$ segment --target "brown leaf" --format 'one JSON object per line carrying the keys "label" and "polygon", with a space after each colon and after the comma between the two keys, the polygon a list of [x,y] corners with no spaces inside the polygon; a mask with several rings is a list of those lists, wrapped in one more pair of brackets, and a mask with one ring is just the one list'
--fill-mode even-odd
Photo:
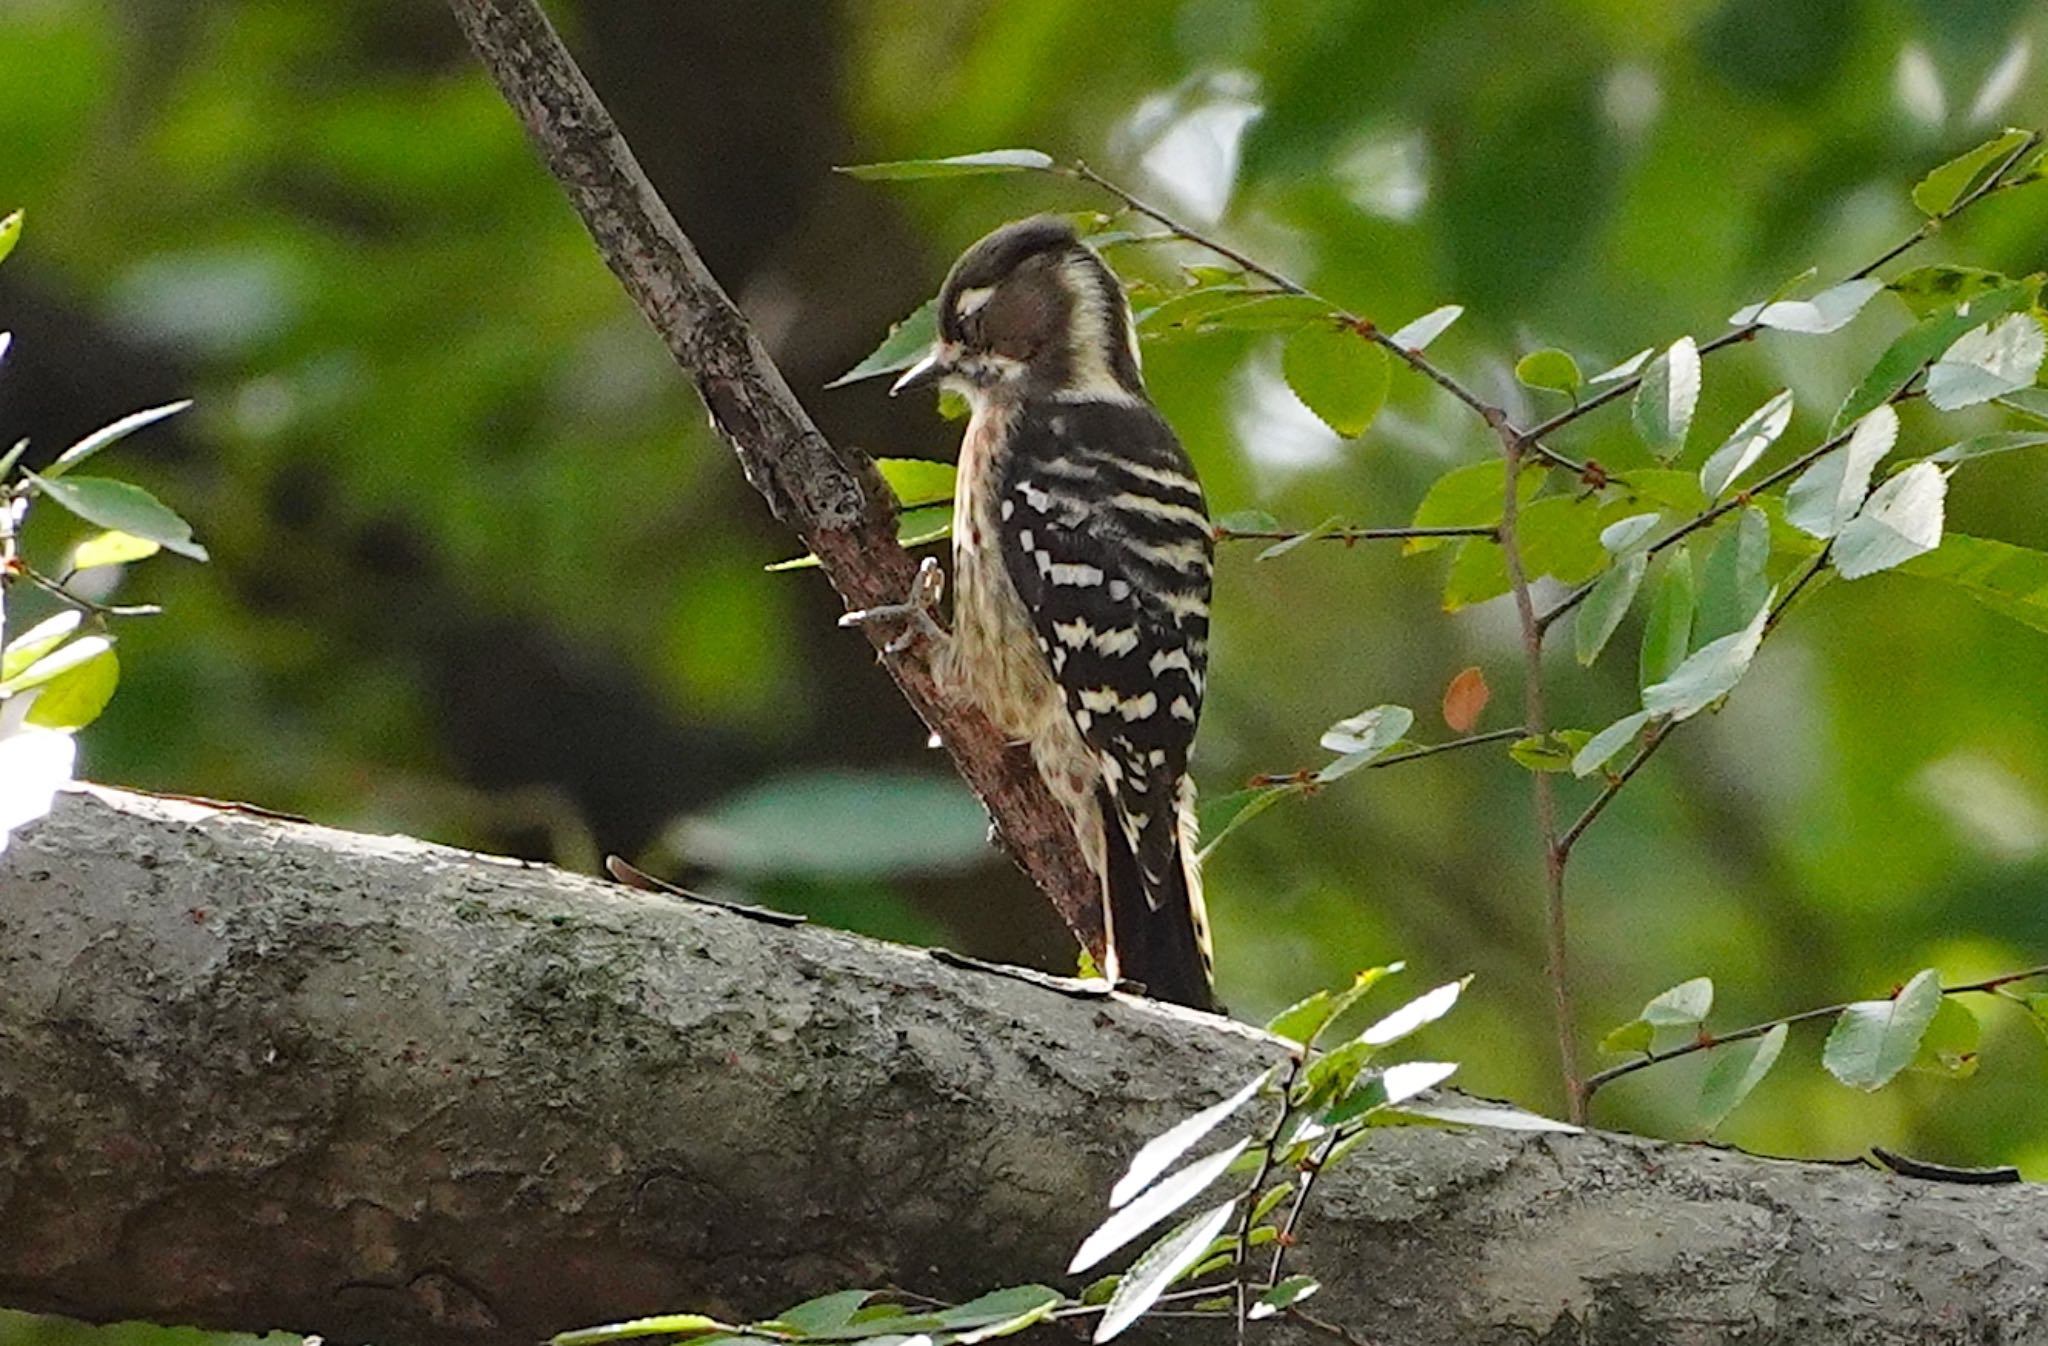
{"label": "brown leaf", "polygon": [[1456,733],[1469,733],[1477,724],[1490,698],[1491,692],[1480,669],[1474,665],[1458,673],[1447,686],[1442,703],[1442,715],[1447,726]]}

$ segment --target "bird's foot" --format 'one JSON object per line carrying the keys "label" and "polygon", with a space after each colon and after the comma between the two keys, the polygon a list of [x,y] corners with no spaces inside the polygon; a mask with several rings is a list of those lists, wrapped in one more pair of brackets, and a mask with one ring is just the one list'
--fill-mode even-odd
{"label": "bird's foot", "polygon": [[926,557],[921,563],[906,601],[845,612],[839,619],[838,625],[848,628],[901,623],[905,628],[882,645],[883,653],[890,655],[902,654],[922,636],[936,644],[944,641],[947,635],[936,616],[944,588],[944,573],[935,557]]}

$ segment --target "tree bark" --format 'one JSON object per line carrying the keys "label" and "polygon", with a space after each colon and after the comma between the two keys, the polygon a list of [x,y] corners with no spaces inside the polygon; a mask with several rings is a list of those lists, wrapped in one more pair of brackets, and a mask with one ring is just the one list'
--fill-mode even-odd
{"label": "tree bark", "polygon": [[[914,565],[895,538],[896,500],[865,454],[827,442],[657,194],[604,107],[534,0],[450,0],[455,18],[582,219],[603,258],[700,392],[714,423],[732,446],[748,481],[817,558],[850,610],[900,602],[909,594]],[[988,808],[1001,843],[1048,897],[1082,945],[1101,962],[1104,952],[1099,886],[1082,859],[1070,820],[1045,788],[1027,754],[1014,748],[978,710],[948,698],[934,684],[923,641],[883,661],[910,704],[951,755],[955,767]],[[878,647],[896,632],[871,628],[869,637]]]}
{"label": "tree bark", "polygon": [[[1261,1033],[1209,1016],[951,965],[924,952],[633,891],[549,869],[151,797],[90,788],[67,794],[0,857],[0,1297],[0,1303],[100,1320],[134,1318],[426,1346],[535,1341],[557,1330],[666,1309],[760,1316],[813,1292],[889,1282],[944,1296],[1057,1275],[1131,1153],[1147,1136],[1247,1079],[1281,1050]],[[1607,1135],[1549,1136],[1389,1127],[1319,1188],[1299,1257],[1327,1286],[1313,1307],[1368,1341],[1417,1346],[1523,1343],[2016,1343],[2048,1341],[2048,1194],[2035,1186],[1965,1187]]]}

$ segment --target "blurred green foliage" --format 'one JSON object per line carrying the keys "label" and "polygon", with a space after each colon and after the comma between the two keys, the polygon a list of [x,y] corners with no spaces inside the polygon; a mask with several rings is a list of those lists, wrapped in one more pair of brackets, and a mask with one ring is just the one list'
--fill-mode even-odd
{"label": "blurred green foliage", "polygon": [[[1052,919],[928,789],[940,770],[813,571],[762,573],[791,555],[437,7],[410,0],[32,0],[0,11],[0,185],[35,221],[0,277],[0,324],[17,330],[0,408],[47,452],[133,407],[193,394],[173,451],[134,459],[136,475],[193,520],[215,566],[142,568],[119,596],[170,610],[125,632],[123,691],[82,745],[96,778],[263,802],[335,822],[585,861],[600,848],[655,855],[725,892],[798,904],[844,924],[1063,967],[1071,955]],[[1030,175],[864,184],[828,166],[1030,145],[1086,161],[1391,329],[1448,302],[1467,308],[1429,353],[1520,415],[1553,413],[1573,379],[1549,348],[1590,372],[1690,331],[1703,340],[1807,266],[1838,279],[1912,230],[1921,174],[2003,126],[2048,124],[2048,91],[2028,64],[2048,21],[2022,0],[1739,0],[1386,3],[1235,0],[770,3],[619,1],[558,11],[643,160],[831,434],[881,454],[945,458],[958,429],[865,383],[824,391],[932,290],[956,250],[1006,217],[1107,204],[1081,187]],[[2048,739],[2042,635],[1926,578],[1889,573],[1827,588],[1766,646],[1733,699],[1658,757],[1578,849],[1572,882],[1573,959],[1587,1046],[1672,983],[1712,975],[1727,1024],[1885,992],[1925,966],[1960,981],[2043,960],[2048,936]],[[1468,1088],[1555,1109],[1529,778],[1501,745],[1357,774],[1269,811],[1219,851],[1209,877],[1224,1000],[1251,1019],[1397,955],[1428,980],[1477,973],[1459,1018],[1426,1031]],[[1261,563],[1243,542],[1222,553],[1214,669],[1196,772],[1212,798],[1261,773],[1320,767],[1323,729],[1378,703],[1434,708],[1459,669],[1477,664],[1495,689],[1481,732],[1510,725],[1522,695],[1512,616],[1500,600],[1445,614],[1446,549],[1317,542]],[[1483,426],[1399,368],[1363,439],[1340,441],[1289,392],[1279,334],[1223,330],[1150,342],[1147,378],[1197,460],[1217,513],[1258,508],[1285,522],[1407,523],[1433,481],[1490,451]],[[1852,1092],[1820,1070],[1821,1033],[1802,1029],[1724,1137],[1769,1152],[1842,1155],[1875,1143],[1950,1163],[2010,1162],[2048,1178],[2047,1042],[2019,1013],[1988,1006],[1978,1072]],[[1798,405],[1759,473],[1819,441],[1846,394],[1914,315],[1887,295],[1833,337],[1765,336],[1707,361],[1687,470],[1781,386]],[[2020,451],[1970,465],[1949,491],[1952,530],[2048,548],[2048,458]],[[2026,274],[2048,265],[2048,188],[1994,199],[1914,255]],[[1556,641],[1554,722],[1593,730],[1636,708],[1640,604],[1590,672]],[[874,829],[912,838],[906,855],[821,871],[803,801],[845,812],[844,771],[889,769],[870,782]],[[1711,1053],[1603,1091],[1596,1122],[1683,1133]],[[1652,466],[1620,405],[1577,425],[1554,447],[1620,469]],[[1919,455],[1960,437],[1908,404],[1899,443]],[[1118,257],[1140,281],[1167,283],[1174,257]],[[30,545],[58,551],[74,536],[51,510]],[[742,865],[700,842],[753,828]],[[2006,428],[1995,413],[1962,412],[1959,433]],[[1414,736],[1450,737],[1426,709]]]}

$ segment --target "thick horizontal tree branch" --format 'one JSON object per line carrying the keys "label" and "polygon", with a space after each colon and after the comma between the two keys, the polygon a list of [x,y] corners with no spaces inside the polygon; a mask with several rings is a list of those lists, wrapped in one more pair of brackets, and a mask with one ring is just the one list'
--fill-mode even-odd
{"label": "thick horizontal tree branch", "polygon": [[[899,602],[910,592],[914,566],[895,537],[896,500],[864,453],[827,442],[651,185],[606,110],[533,0],[450,0],[455,17],[586,226],[605,261],[695,385],[750,482],[817,558],[850,611]],[[1082,945],[1101,958],[1103,932],[1098,886],[1083,862],[1068,819],[1045,789],[1026,753],[1014,749],[977,710],[944,697],[935,687],[922,642],[883,659],[908,701],[948,751],[956,768],[989,810],[1001,843],[1046,894]],[[870,637],[880,647],[894,632],[876,629]]]}
{"label": "thick horizontal tree branch", "polygon": [[[132,1317],[426,1346],[531,1342],[561,1328],[683,1306],[748,1317],[830,1288],[893,1282],[944,1296],[1057,1275],[1141,1140],[1277,1059],[1277,1043],[1217,1018],[951,965],[914,950],[650,895],[538,867],[154,798],[94,790],[66,794],[0,858],[0,1304],[103,1320]],[[2048,1340],[2048,1193],[2035,1186],[1967,1187],[1601,1135],[1555,1137],[1391,1127],[1320,1184],[1289,1265],[1326,1281],[1313,1311],[1366,1341],[1407,1346],[1748,1342],[1872,1346]],[[1178,1320],[1159,1329],[1193,1342],[1225,1328]]]}

